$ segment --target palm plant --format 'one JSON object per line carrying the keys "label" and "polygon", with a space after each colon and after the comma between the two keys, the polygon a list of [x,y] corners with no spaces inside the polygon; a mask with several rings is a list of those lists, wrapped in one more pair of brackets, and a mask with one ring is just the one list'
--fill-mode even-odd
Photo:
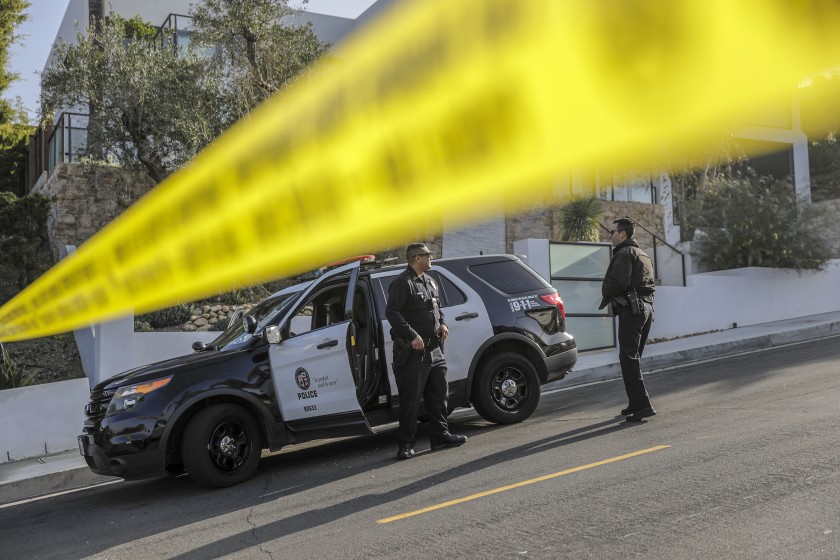
{"label": "palm plant", "polygon": [[561,233],[563,241],[580,241],[595,242],[599,241],[598,221],[603,211],[600,201],[593,197],[571,199],[561,210]]}

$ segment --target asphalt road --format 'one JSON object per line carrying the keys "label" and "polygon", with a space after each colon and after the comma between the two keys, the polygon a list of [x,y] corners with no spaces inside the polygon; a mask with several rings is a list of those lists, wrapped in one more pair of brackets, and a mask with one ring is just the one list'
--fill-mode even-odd
{"label": "asphalt road", "polygon": [[264,458],[256,478],[242,486],[214,491],[197,486],[186,477],[118,483],[0,509],[0,559],[58,558],[137,559],[295,558],[526,558],[685,559],[705,558],[840,559],[840,336],[681,368],[648,376],[648,386],[659,415],[640,425],[629,425],[616,415],[626,402],[620,380],[544,395],[536,414],[523,424],[504,427],[489,425],[471,411],[455,413],[451,429],[471,437],[461,449],[421,453],[411,461],[395,462],[394,428],[372,437],[337,440],[292,447]]}

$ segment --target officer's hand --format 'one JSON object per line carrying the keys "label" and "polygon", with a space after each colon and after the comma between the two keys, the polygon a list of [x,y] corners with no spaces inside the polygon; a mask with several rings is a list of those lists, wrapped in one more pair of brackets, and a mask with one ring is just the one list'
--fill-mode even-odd
{"label": "officer's hand", "polygon": [[418,335],[411,341],[411,345],[413,349],[418,350],[423,350],[425,346],[422,338]]}
{"label": "officer's hand", "polygon": [[441,325],[440,325],[438,333],[439,338],[441,343],[445,341],[448,336],[449,331],[447,326],[445,324]]}

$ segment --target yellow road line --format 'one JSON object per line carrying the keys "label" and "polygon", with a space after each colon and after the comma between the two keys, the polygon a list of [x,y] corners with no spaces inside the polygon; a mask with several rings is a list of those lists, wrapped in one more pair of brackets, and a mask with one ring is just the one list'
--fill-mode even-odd
{"label": "yellow road line", "polygon": [[377,524],[384,524],[429,512],[510,490],[581,471],[627,459],[649,453],[669,448],[669,445],[661,445],[650,448],[592,463],[509,485],[449,501],[404,514],[377,520]]}

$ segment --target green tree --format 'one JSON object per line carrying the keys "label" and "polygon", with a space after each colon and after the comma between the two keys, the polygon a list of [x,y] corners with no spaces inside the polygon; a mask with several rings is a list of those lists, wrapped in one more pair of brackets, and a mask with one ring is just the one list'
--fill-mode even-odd
{"label": "green tree", "polygon": [[[0,191],[17,191],[22,183],[26,153],[28,147],[27,140],[33,129],[27,123],[28,117],[19,100],[16,106],[3,97],[0,101]],[[9,50],[12,43],[17,40],[16,29],[26,18],[24,11],[30,4],[25,0],[0,0],[0,96],[4,93],[17,76],[8,70]]]}
{"label": "green tree", "polygon": [[239,119],[291,81],[328,50],[329,45],[322,42],[315,36],[311,24],[295,25],[287,23],[296,12],[288,6],[288,0],[205,0],[193,6],[190,13],[194,26],[193,42],[213,51],[224,76],[224,93],[226,113],[231,122]]}
{"label": "green tree", "polygon": [[77,43],[58,45],[50,66],[42,77],[42,121],[49,121],[55,110],[76,107],[91,107],[88,157],[95,160],[106,159],[124,166],[144,169],[153,180],[159,181],[188,161],[226,128],[290,81],[328,49],[316,38],[310,26],[294,26],[283,23],[293,12],[284,0],[206,0],[193,7],[194,31],[189,48],[177,50],[166,48],[165,42],[154,44],[136,18],[127,21],[113,15],[101,23],[100,33],[79,34]]}
{"label": "green tree", "polygon": [[10,107],[11,119],[4,121],[0,121],[0,191],[22,191],[21,187],[24,179],[29,136],[34,132],[34,127],[27,124],[28,117],[22,106]]}
{"label": "green tree", "polygon": [[[0,0],[0,93],[1,95],[18,76],[8,71],[9,53],[9,47],[17,38],[16,29],[27,17],[24,12],[31,4],[26,0]],[[11,114],[5,112],[11,110],[9,103],[4,100],[0,110],[0,122],[4,122]]]}
{"label": "green tree", "polygon": [[141,168],[157,183],[192,158],[222,131],[219,115],[222,111],[219,76],[211,60],[192,51],[176,52],[168,48],[157,48],[148,38],[148,27],[113,16],[103,22],[101,33],[79,34],[75,44],[65,43],[57,45],[51,64],[42,77],[42,121],[51,119],[55,110],[76,107],[92,107],[90,120],[97,125],[89,130],[88,144],[97,151],[89,154],[95,159],[100,155],[127,168]]}
{"label": "green tree", "polygon": [[770,177],[760,177],[753,174],[741,174],[720,178],[694,200],[693,221],[700,226],[702,234],[696,238],[695,254],[711,271],[745,267],[767,267],[812,270],[822,269],[831,257],[831,251],[823,235],[824,209],[797,199],[791,180],[777,180]]}

